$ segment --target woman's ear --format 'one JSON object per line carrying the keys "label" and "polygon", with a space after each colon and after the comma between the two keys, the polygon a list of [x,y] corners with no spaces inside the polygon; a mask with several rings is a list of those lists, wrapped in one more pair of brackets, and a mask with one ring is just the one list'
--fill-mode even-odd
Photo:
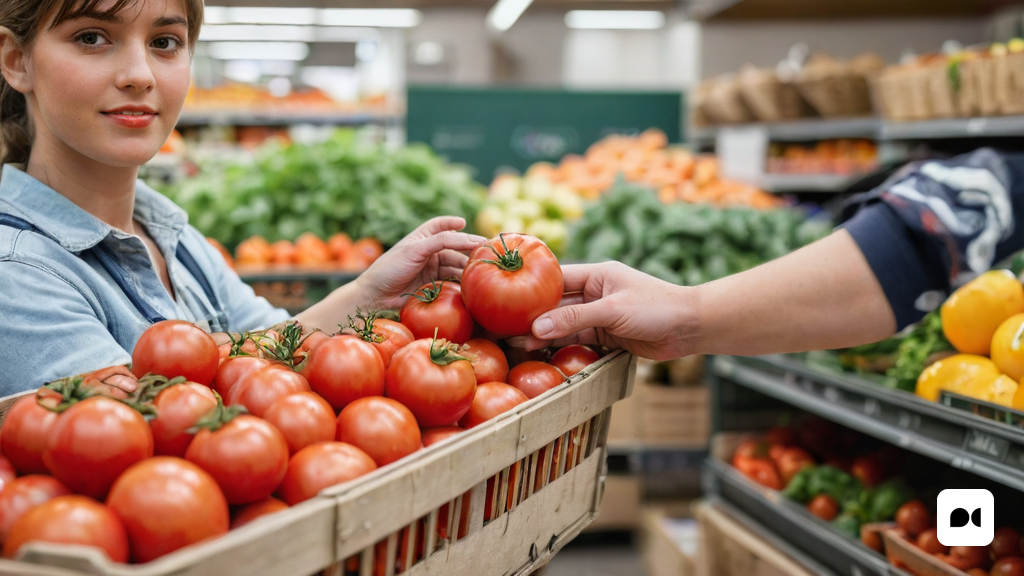
{"label": "woman's ear", "polygon": [[20,93],[25,94],[31,91],[31,80],[27,68],[27,54],[23,47],[19,46],[12,31],[5,27],[0,27],[0,72],[9,85]]}

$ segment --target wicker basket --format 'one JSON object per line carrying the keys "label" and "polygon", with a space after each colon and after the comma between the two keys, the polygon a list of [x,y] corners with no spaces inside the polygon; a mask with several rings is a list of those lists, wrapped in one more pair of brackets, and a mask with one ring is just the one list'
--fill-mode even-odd
{"label": "wicker basket", "polygon": [[793,83],[780,81],[773,69],[760,69],[748,66],[740,71],[738,79],[741,97],[758,121],[770,122],[794,119],[813,115],[815,113],[799,93]]}
{"label": "wicker basket", "polygon": [[1024,114],[1024,53],[1018,52],[1008,54],[995,60],[996,80],[995,84],[996,98],[999,104],[999,110],[1001,114],[1012,115]]}
{"label": "wicker basket", "polygon": [[698,100],[697,104],[705,117],[712,123],[718,124],[725,123],[738,123],[751,122],[755,119],[743,100],[738,79],[734,74],[705,80],[698,91]]}
{"label": "wicker basket", "polygon": [[868,89],[867,76],[884,65],[875,58],[865,57],[846,63],[842,63],[827,57],[817,57],[808,64],[797,79],[795,84],[800,93],[818,113],[825,117],[837,117],[864,116],[872,113],[872,104]]}
{"label": "wicker basket", "polygon": [[1000,113],[1000,105],[996,95],[997,58],[982,54],[972,58],[967,59],[959,63],[960,90],[959,95],[959,111],[961,116],[992,116]]}

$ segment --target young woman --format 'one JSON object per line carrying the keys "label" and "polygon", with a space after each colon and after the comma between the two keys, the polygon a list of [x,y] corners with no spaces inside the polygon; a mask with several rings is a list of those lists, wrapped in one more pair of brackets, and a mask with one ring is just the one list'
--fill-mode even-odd
{"label": "young woman", "polygon": [[[178,207],[137,179],[139,167],[156,154],[177,122],[190,82],[191,53],[203,18],[203,0],[4,0],[0,5],[0,147],[3,169],[0,179],[0,396],[33,388],[53,379],[126,362],[140,334],[155,321],[174,318],[195,322],[214,332],[239,332],[271,326],[289,317],[256,295],[225,264]],[[484,239],[456,232],[466,224],[460,218],[439,218],[426,223],[399,243],[354,282],[339,289],[296,318],[305,324],[332,330],[357,308],[398,307],[403,293],[411,292],[429,278],[460,273],[466,254]]]}

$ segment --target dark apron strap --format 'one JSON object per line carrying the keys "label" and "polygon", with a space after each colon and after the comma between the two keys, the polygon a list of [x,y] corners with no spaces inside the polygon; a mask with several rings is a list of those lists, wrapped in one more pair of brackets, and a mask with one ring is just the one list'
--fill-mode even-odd
{"label": "dark apron strap", "polygon": [[[107,247],[102,244],[98,244],[85,252],[92,253],[100,264],[140,313],[151,323],[155,323],[166,320],[141,297],[135,288],[124,275],[122,267],[117,263],[116,259]],[[176,251],[176,256],[186,269],[200,285],[214,309],[216,314],[221,310],[219,302],[207,278],[191,254],[180,242]],[[6,226],[21,230],[34,232],[54,240],[53,238],[30,223],[13,215],[0,213],[0,226]]]}

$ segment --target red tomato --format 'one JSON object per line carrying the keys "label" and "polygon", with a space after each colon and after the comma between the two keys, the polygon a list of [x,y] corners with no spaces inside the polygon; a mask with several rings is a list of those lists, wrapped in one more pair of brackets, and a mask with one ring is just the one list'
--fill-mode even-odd
{"label": "red tomato", "polygon": [[134,463],[154,455],[154,443],[150,428],[141,414],[119,401],[100,396],[83,400],[64,411],[53,425],[44,460],[51,474],[74,491],[101,500],[119,475]]}
{"label": "red tomato", "polygon": [[582,345],[571,345],[561,349],[552,356],[550,363],[557,368],[567,377],[571,377],[590,365],[599,360],[600,356],[589,347]]}
{"label": "red tomato", "polygon": [[469,411],[460,419],[459,424],[462,428],[469,429],[485,422],[527,401],[527,396],[517,388],[500,382],[487,382],[477,386],[476,392]]}
{"label": "red tomato", "polygon": [[415,337],[408,327],[398,322],[381,318],[375,318],[372,324],[373,344],[383,359],[385,367],[389,366],[395,352],[413,342]]}
{"label": "red tomato", "polygon": [[928,554],[945,554],[949,552],[948,547],[939,542],[936,528],[931,528],[922,532],[916,539],[916,545]]}
{"label": "red tomato", "polygon": [[292,506],[316,496],[321,490],[359,477],[376,469],[376,465],[371,457],[355,446],[339,442],[323,442],[303,448],[291,458],[285,477],[278,491],[277,495],[288,504]]}
{"label": "red tomato", "polygon": [[214,388],[223,398],[227,398],[234,386],[248,375],[271,365],[271,361],[253,356],[238,356],[225,359],[216,372]]}
{"label": "red tomato", "polygon": [[157,417],[149,422],[154,441],[154,454],[183,457],[194,435],[188,432],[201,418],[217,408],[217,400],[210,388],[199,384],[189,382],[168,387],[158,394],[153,402],[157,412]]}
{"label": "red tomato", "polygon": [[335,440],[353,445],[367,453],[375,462],[378,467],[382,467],[422,448],[420,431],[416,419],[411,411],[400,403],[390,398],[376,397],[367,397],[354,401],[344,408],[337,419]]}
{"label": "red tomato", "polygon": [[338,335],[327,339],[310,352],[301,373],[308,380],[312,390],[321,396],[336,410],[340,410],[353,401],[362,397],[383,395],[385,368],[383,359],[375,347],[355,336],[349,335]]}
{"label": "red tomato", "polygon": [[317,330],[310,333],[304,338],[299,346],[292,355],[292,366],[299,366],[308,356],[309,351],[322,342],[330,338],[330,335],[320,330]]}
{"label": "red tomato", "polygon": [[990,545],[991,556],[993,560],[1008,556],[1022,556],[1021,541],[1021,536],[1016,530],[1010,527],[1004,526],[995,530],[993,540]]}
{"label": "red tomato", "polygon": [[310,391],[310,385],[302,375],[284,366],[278,365],[272,365],[250,374],[234,386],[225,402],[229,406],[240,405],[245,406],[251,414],[262,418],[268,409],[277,401],[291,394]]}
{"label": "red tomato", "polygon": [[[988,550],[988,546],[954,546],[950,548],[949,558],[959,558],[962,562],[958,565],[967,567],[962,569],[977,567],[984,568],[990,563]],[[956,566],[959,564],[952,564]]]}
{"label": "red tomato", "polygon": [[784,487],[781,480],[779,473],[773,462],[768,458],[747,457],[741,456],[734,456],[733,463],[738,470],[753,481],[763,486],[776,490],[780,490]]}
{"label": "red tomato", "polygon": [[929,528],[932,524],[930,513],[921,501],[917,500],[913,500],[902,505],[897,511],[895,519],[899,527],[905,531],[912,538],[916,538],[923,532]]}
{"label": "red tomato", "polygon": [[184,457],[210,474],[221,488],[228,504],[245,504],[261,500],[271,495],[280,484],[288,464],[288,446],[282,434],[268,422],[252,415],[242,415],[236,417],[216,431],[205,429],[198,431]]}
{"label": "red tomato", "polygon": [[53,477],[33,474],[18,478],[8,483],[0,493],[0,543],[4,542],[11,527],[25,512],[56,497],[71,494],[71,490]]}
{"label": "red tomato", "polygon": [[485,328],[501,336],[516,336],[529,334],[533,323],[540,315],[557,307],[561,301],[564,290],[562,271],[556,258],[544,243],[538,239],[527,235],[509,233],[500,235],[472,252],[461,279],[463,299],[473,318]]}
{"label": "red tomato", "polygon": [[565,380],[563,376],[555,367],[543,362],[529,361],[521,364],[512,369],[508,376],[508,383],[522,391],[530,400],[562,384]]}
{"label": "red tomato", "polygon": [[289,506],[277,498],[269,497],[263,500],[249,504],[241,508],[234,513],[231,520],[230,529],[234,530],[259,518],[268,515],[287,509]]}
{"label": "red tomato", "polygon": [[0,491],[8,483],[14,480],[17,475],[16,471],[10,460],[0,455]]}
{"label": "red tomato", "polygon": [[0,450],[11,462],[19,473],[26,474],[49,473],[42,457],[48,444],[51,428],[58,418],[58,414],[39,405],[35,394],[29,394],[16,401],[7,413],[0,428]]}
{"label": "red tomato", "polygon": [[120,518],[128,534],[132,562],[146,562],[193,543],[226,533],[229,526],[229,510],[223,494],[212,477],[196,465],[178,458],[159,456],[137,463],[120,476],[112,487],[106,503]]}
{"label": "red tomato", "polygon": [[278,429],[284,437],[289,449],[289,454],[294,454],[306,446],[319,442],[334,440],[336,424],[335,415],[331,406],[314,392],[299,392],[277,400],[264,414],[264,419]]}
{"label": "red tomato", "polygon": [[493,382],[506,382],[509,369],[509,365],[504,353],[498,345],[486,339],[473,339],[466,342],[468,349],[465,355],[471,358],[474,372],[478,383]]}
{"label": "red tomato", "polygon": [[460,344],[464,343],[472,337],[474,326],[473,318],[463,302],[462,289],[458,283],[443,281],[439,284],[433,282],[422,287],[409,297],[400,312],[401,323],[408,327],[416,339],[433,338],[436,331],[436,337]]}
{"label": "red tomato", "polygon": [[476,378],[470,361],[456,354],[442,343],[423,338],[414,342],[396,353],[386,375],[385,394],[408,407],[422,428],[454,424],[466,413],[471,405],[476,386]]}
{"label": "red tomato", "polygon": [[793,447],[789,448],[785,448],[776,462],[781,478],[783,485],[788,485],[789,482],[802,468],[815,466],[815,462],[812,456],[801,448]]}
{"label": "red tomato", "polygon": [[855,458],[851,467],[851,474],[859,480],[865,487],[870,488],[879,484],[887,478],[883,467],[880,461],[876,458],[870,455]]}
{"label": "red tomato", "polygon": [[835,500],[831,497],[825,494],[819,494],[808,503],[807,508],[810,513],[826,521],[831,521],[838,515],[838,506]]}
{"label": "red tomato", "polygon": [[1012,557],[1004,557],[996,561],[989,573],[990,576],[1024,576],[1024,558],[1018,556]]}
{"label": "red tomato", "polygon": [[428,428],[421,430],[421,436],[424,447],[428,447],[434,444],[465,431],[463,428],[456,426],[444,426],[440,427]]}
{"label": "red tomato", "polygon": [[152,325],[141,335],[132,353],[132,372],[139,378],[149,373],[161,375],[170,378],[182,376],[189,381],[211,386],[219,365],[219,352],[216,342],[208,333],[191,323],[178,320],[167,320]]}
{"label": "red tomato", "polygon": [[125,529],[117,515],[106,506],[88,497],[77,495],[66,495],[57,497],[26,512],[12,527],[3,547],[3,556],[14,559],[22,545],[33,541],[90,546],[102,549],[113,562],[127,563],[129,552],[129,544]]}

